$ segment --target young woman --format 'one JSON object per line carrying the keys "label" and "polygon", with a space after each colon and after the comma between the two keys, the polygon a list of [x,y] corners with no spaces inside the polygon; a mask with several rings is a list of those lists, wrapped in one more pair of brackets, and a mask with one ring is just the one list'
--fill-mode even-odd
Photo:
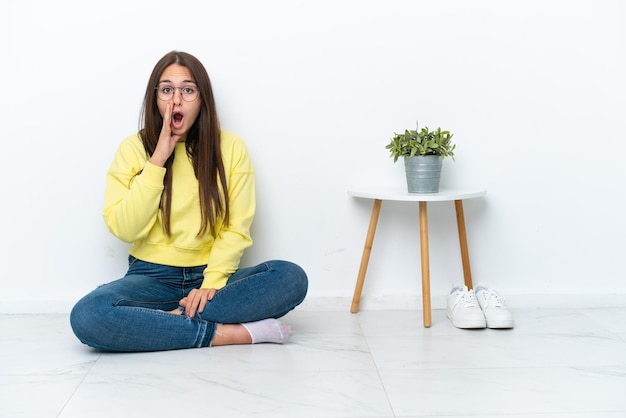
{"label": "young woman", "polygon": [[277,320],[301,303],[306,295],[308,283],[305,272],[297,265],[284,261],[269,261],[253,267],[239,268],[239,262],[245,248],[251,245],[250,228],[255,211],[254,171],[244,143],[239,137],[220,128],[210,81],[207,72],[199,60],[190,54],[174,51],[165,55],[155,66],[148,82],[142,110],[143,129],[121,142],[108,173],[103,214],[107,227],[117,237],[132,244],[129,254],[129,267],[125,277],[99,287],[81,299],[73,308],[70,318],[72,329],[80,341],[96,349],[106,351],[151,351],[250,343],[282,343],[293,334],[291,327]]}

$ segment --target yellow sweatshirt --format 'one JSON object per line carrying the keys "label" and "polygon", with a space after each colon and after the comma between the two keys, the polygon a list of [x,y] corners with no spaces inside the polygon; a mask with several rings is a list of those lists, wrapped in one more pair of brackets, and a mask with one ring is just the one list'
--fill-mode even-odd
{"label": "yellow sweatshirt", "polygon": [[217,234],[215,240],[209,231],[201,237],[197,237],[201,222],[198,185],[191,162],[186,152],[184,143],[176,144],[173,170],[171,220],[171,236],[165,235],[159,205],[163,188],[163,179],[167,169],[150,164],[138,133],[123,140],[108,171],[103,216],[108,229],[117,237],[126,242],[133,243],[129,254],[144,261],[179,267],[206,266],[202,288],[222,288],[226,283],[228,278],[238,267],[244,249],[252,245],[250,229],[255,213],[255,194],[254,171],[243,139],[232,133],[222,130],[221,139],[222,155],[230,201],[230,226],[224,226],[222,217],[218,219],[216,225]]}

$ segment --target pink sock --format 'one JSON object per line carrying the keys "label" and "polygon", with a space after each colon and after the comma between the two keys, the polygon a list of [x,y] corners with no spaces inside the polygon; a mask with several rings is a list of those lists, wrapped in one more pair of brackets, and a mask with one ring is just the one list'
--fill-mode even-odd
{"label": "pink sock", "polygon": [[254,322],[242,323],[242,324],[251,336],[253,344],[258,343],[282,343],[288,339],[293,333],[292,327],[277,320],[272,318],[267,319]]}

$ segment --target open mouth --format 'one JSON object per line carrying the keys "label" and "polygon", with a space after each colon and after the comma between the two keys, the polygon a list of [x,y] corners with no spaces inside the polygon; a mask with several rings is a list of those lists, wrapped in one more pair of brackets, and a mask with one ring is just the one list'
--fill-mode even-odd
{"label": "open mouth", "polygon": [[183,120],[184,118],[181,112],[174,112],[172,116],[172,127],[176,129],[180,129],[183,125]]}

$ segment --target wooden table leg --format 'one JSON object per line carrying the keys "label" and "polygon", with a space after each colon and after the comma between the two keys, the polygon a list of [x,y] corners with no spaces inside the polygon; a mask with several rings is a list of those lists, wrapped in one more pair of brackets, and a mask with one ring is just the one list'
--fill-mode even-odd
{"label": "wooden table leg", "polygon": [[378,199],[375,199],[373,205],[367,234],[357,279],[353,298],[351,308],[351,312],[354,313],[358,312],[363,287],[372,247],[378,220],[381,208],[382,200]]}
{"label": "wooden table leg", "polygon": [[473,288],[471,272],[469,256],[466,233],[462,200],[455,200],[455,205],[459,238],[465,285],[466,285],[469,290]]}
{"label": "wooden table leg", "polygon": [[422,279],[423,316],[424,326],[428,328],[432,325],[430,290],[430,279],[429,256],[428,233],[427,202],[423,201],[419,201],[420,234],[421,261]]}

